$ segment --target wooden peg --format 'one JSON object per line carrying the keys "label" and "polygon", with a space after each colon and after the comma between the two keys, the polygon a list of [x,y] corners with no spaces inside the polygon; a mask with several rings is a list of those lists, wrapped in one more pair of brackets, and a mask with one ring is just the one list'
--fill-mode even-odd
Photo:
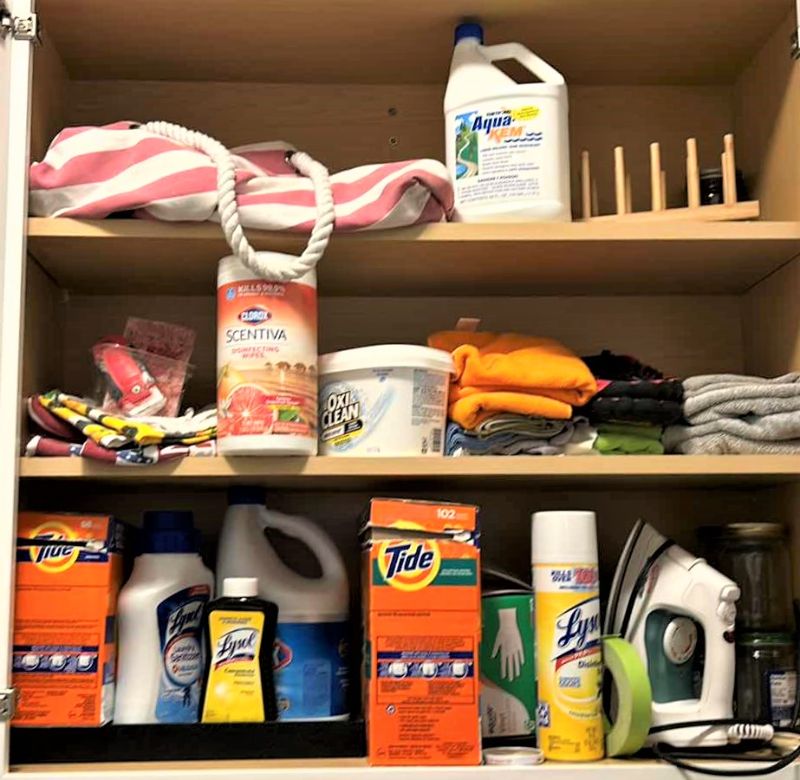
{"label": "wooden peg", "polygon": [[599,199],[598,195],[597,182],[593,179],[591,183],[591,196],[592,214],[596,215],[600,215],[599,204]]}
{"label": "wooden peg", "polygon": [[737,201],[736,168],[734,142],[734,138],[733,134],[726,134],[724,137],[724,152],[722,158],[723,189],[724,205],[734,205]]}
{"label": "wooden peg", "polygon": [[664,170],[661,170],[660,174],[660,178],[661,200],[663,209],[668,209],[667,191],[666,178],[666,174]]}
{"label": "wooden peg", "polygon": [[591,177],[590,156],[588,151],[585,150],[581,152],[581,190],[582,218],[586,220],[590,219],[592,215],[591,182]]}
{"label": "wooden peg", "polygon": [[626,178],[624,154],[624,149],[620,146],[614,147],[615,181],[616,209],[618,215],[623,215],[627,212],[626,191]]}
{"label": "wooden peg", "polygon": [[700,180],[697,143],[696,138],[688,138],[686,144],[687,155],[686,160],[686,171],[688,202],[689,208],[696,208],[700,207]]}
{"label": "wooden peg", "polygon": [[632,194],[631,177],[629,173],[626,174],[625,189],[626,209],[626,213],[632,213]]}
{"label": "wooden peg", "polygon": [[664,207],[662,195],[662,175],[660,146],[658,142],[650,144],[650,166],[651,188],[651,207],[652,211],[662,211]]}

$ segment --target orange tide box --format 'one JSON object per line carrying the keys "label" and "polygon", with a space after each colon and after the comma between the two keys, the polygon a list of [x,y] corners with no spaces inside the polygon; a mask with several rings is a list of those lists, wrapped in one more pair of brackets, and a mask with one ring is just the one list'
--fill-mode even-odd
{"label": "orange tide box", "polygon": [[115,627],[117,598],[122,576],[122,545],[124,526],[109,516],[99,516],[22,512],[18,520],[15,606],[12,679],[19,696],[13,726],[101,726],[112,717],[115,673]]}
{"label": "orange tide box", "polygon": [[478,652],[480,640],[480,549],[476,507],[458,504],[373,498],[368,507],[362,532],[364,541],[362,581],[365,639],[362,686],[367,727],[369,764],[376,765],[478,765],[481,759]]}

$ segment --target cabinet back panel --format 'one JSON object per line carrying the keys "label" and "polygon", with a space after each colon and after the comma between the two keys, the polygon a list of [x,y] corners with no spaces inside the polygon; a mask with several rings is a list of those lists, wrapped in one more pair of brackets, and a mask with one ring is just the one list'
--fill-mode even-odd
{"label": "cabinet back panel", "polygon": [[[647,297],[409,298],[320,298],[319,353],[373,344],[392,343],[424,343],[430,332],[453,327],[459,316],[480,317],[484,329],[505,331],[512,330],[559,339],[579,354],[591,354],[606,348],[625,354],[632,354],[670,374],[681,376],[712,372],[743,370],[739,298],[732,296]],[[121,332],[129,315],[184,324],[196,330],[195,369],[185,401],[203,406],[215,398],[215,303],[211,297],[146,296],[72,296],[67,304],[62,357],[63,390],[83,393],[91,388],[92,370],[89,348],[102,336]]]}
{"label": "cabinet back panel", "polygon": [[742,74],[736,86],[736,121],[737,163],[753,186],[753,195],[761,200],[762,218],[774,220],[800,220],[800,83],[800,61],[791,60],[787,52],[790,35],[797,30],[797,14],[791,12]]}
{"label": "cabinet back panel", "polygon": [[748,373],[766,376],[773,376],[800,370],[800,274],[800,259],[795,259],[750,290],[743,298],[743,332],[745,351],[745,363]]}
{"label": "cabinet back panel", "polygon": [[[211,134],[230,146],[273,140],[287,141],[317,157],[333,171],[368,163],[423,157],[445,159],[442,102],[445,85],[371,85],[279,84],[212,82],[117,81],[78,81],[69,83],[68,124],[104,124],[124,118],[142,120],[159,119],[176,122]],[[682,205],[685,198],[685,138],[697,137],[703,165],[717,165],[723,136],[733,125],[732,89],[724,85],[700,86],[570,86],[570,129],[574,214],[579,214],[578,161],[582,148],[591,152],[601,214],[614,210],[613,147],[624,144],[635,210],[649,209],[649,142],[660,141],[670,204]]]}
{"label": "cabinet back panel", "polygon": [[[345,557],[354,591],[358,584],[358,532],[361,514],[369,499],[375,495],[473,503],[481,507],[482,550],[484,565],[500,567],[521,578],[530,578],[530,518],[533,511],[559,509],[590,509],[597,512],[604,599],[607,595],[614,569],[630,529],[641,517],[691,551],[700,553],[695,531],[699,526],[738,521],[773,519],[771,493],[757,490],[567,490],[465,490],[442,487],[435,489],[391,488],[377,492],[269,491],[267,505],[276,510],[306,516],[326,527]],[[84,486],[61,483],[58,491],[23,485],[22,504],[23,508],[57,511],[111,512],[133,525],[140,525],[142,511],[160,508],[191,509],[204,537],[204,556],[209,565],[214,565],[217,540],[226,507],[225,491],[209,489],[138,490],[99,483],[88,492]],[[307,555],[296,546],[281,547],[288,559],[307,566]]]}

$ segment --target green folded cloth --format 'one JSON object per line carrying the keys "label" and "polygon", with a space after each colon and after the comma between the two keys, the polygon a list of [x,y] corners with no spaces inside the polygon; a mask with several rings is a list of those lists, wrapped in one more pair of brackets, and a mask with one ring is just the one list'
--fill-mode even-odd
{"label": "green folded cloth", "polygon": [[645,423],[612,423],[608,422],[606,423],[599,423],[596,427],[599,433],[630,435],[642,437],[655,440],[660,440],[663,434],[663,429],[661,426]]}
{"label": "green folded cloth", "polygon": [[598,435],[593,448],[604,455],[623,455],[644,454],[659,455],[664,454],[665,450],[661,440],[663,429],[659,426],[616,423],[604,423],[597,426]]}

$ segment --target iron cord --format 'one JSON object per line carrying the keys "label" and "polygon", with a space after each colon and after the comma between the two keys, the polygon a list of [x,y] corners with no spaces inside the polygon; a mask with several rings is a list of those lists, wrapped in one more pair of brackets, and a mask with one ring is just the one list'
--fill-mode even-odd
{"label": "iron cord", "polygon": [[[800,745],[789,753],[765,767],[742,769],[725,769],[708,767],[684,760],[682,752],[663,751],[661,743],[653,745],[653,751],[657,757],[683,770],[715,777],[741,777],[764,776],[777,772],[791,765],[800,757]],[[758,762],[772,759],[755,758],[741,754],[732,754],[722,759],[728,761]],[[716,723],[714,721],[702,722],[693,722],[692,726]],[[799,736],[794,732],[779,732],[783,734],[790,734],[795,737]],[[716,721],[717,725],[724,725],[725,721]],[[713,758],[720,758],[718,754]]]}

